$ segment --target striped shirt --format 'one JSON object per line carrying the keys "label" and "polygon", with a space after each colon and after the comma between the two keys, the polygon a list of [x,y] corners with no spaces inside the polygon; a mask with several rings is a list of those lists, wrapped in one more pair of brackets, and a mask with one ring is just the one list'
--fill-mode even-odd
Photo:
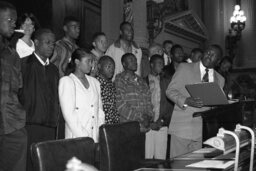
{"label": "striped shirt", "polygon": [[50,61],[52,63],[59,69],[60,78],[61,77],[65,75],[65,71],[68,63],[70,62],[72,53],[78,48],[78,45],[74,44],[76,43],[73,43],[65,37],[61,38],[63,39],[57,41],[55,45],[55,47],[53,55]]}

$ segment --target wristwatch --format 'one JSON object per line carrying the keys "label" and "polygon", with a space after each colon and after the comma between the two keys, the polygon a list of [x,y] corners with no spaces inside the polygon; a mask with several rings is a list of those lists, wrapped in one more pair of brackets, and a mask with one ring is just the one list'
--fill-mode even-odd
{"label": "wristwatch", "polygon": [[187,108],[189,106],[187,104],[183,104],[183,108]]}

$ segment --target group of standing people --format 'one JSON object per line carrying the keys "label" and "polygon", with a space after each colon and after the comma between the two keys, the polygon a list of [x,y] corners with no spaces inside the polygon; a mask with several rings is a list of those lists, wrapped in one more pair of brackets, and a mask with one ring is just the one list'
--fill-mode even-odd
{"label": "group of standing people", "polygon": [[[91,137],[98,143],[99,127],[103,124],[116,124],[121,122],[138,121],[142,132],[146,132],[145,149],[145,158],[165,159],[168,145],[168,134],[171,134],[170,157],[174,157],[201,147],[202,139],[202,122],[200,118],[192,118],[193,112],[206,110],[201,100],[192,98],[185,89],[185,85],[204,81],[215,82],[223,88],[224,80],[213,68],[219,63],[222,56],[222,49],[217,45],[213,45],[204,51],[197,49],[192,50],[191,57],[191,63],[185,63],[183,47],[168,40],[161,45],[156,43],[149,46],[149,55],[142,57],[142,51],[133,39],[134,33],[132,25],[128,22],[120,23],[120,37],[108,47],[107,38],[103,32],[96,33],[93,37],[92,48],[89,52],[76,44],[80,31],[80,22],[74,17],[65,17],[63,24],[64,37],[56,42],[55,34],[49,29],[38,28],[38,22],[32,14],[25,14],[18,18],[19,23],[16,28],[17,13],[14,5],[0,0],[0,72],[1,99],[0,122],[0,170],[33,170],[32,160],[30,156],[30,145],[37,142],[59,138],[60,119],[64,117],[65,127],[65,138],[86,137]],[[19,36],[14,32],[14,28],[19,31]]]}

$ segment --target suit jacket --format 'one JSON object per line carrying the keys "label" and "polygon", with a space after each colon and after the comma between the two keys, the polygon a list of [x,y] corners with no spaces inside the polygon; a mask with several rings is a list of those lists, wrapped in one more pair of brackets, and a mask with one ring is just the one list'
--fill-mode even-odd
{"label": "suit jacket", "polygon": [[34,53],[29,56],[25,58],[22,58],[22,65],[23,83],[23,87],[21,91],[21,95],[20,100],[24,106],[26,110],[27,114],[27,118],[26,120],[27,124],[35,124],[53,127],[56,127],[59,115],[59,110],[58,89],[59,75],[57,67],[50,63],[47,65],[42,65],[36,57]]}
{"label": "suit jacket", "polygon": [[90,86],[87,90],[78,78],[73,74],[68,75],[70,76],[65,76],[60,79],[59,88],[59,97],[61,109],[66,123],[65,128],[65,138],[88,137],[93,138],[95,142],[98,142],[99,128],[105,121],[105,115],[103,111],[100,90],[100,83],[94,78],[90,76],[86,76]]}
{"label": "suit jacket", "polygon": [[[196,63],[181,63],[177,69],[166,91],[167,97],[172,100],[175,104],[169,128],[169,133],[177,136],[182,138],[194,140],[200,138],[202,135],[202,121],[201,117],[197,117],[193,118],[193,113],[195,112],[204,111],[209,109],[208,107],[196,108],[188,106],[187,109],[183,107],[186,98],[190,96],[187,90],[186,91],[185,85],[189,84],[193,84],[201,82],[200,62]],[[214,71],[214,81],[218,84],[223,88],[225,80],[221,75]]]}

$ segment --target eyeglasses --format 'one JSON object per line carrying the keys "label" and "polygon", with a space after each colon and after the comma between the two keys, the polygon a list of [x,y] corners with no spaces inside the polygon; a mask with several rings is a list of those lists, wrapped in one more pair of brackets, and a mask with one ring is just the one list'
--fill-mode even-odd
{"label": "eyeglasses", "polygon": [[16,19],[10,18],[4,19],[9,22],[7,23],[14,24],[16,23]]}
{"label": "eyeglasses", "polygon": [[25,23],[21,26],[28,28],[34,28],[34,24],[26,23]]}

